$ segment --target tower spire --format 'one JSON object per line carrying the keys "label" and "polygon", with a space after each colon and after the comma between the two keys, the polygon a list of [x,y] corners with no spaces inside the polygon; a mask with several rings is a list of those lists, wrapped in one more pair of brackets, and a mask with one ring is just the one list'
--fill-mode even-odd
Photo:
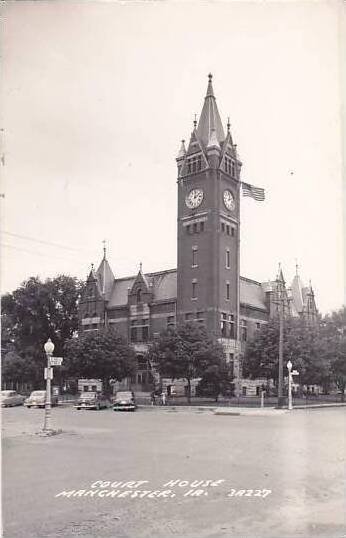
{"label": "tower spire", "polygon": [[220,116],[216,103],[212,83],[212,75],[211,72],[208,76],[208,84],[207,91],[202,110],[199,120],[197,130],[197,134],[200,141],[207,147],[211,134],[212,129],[215,129],[216,138],[219,144],[225,140],[225,135]]}
{"label": "tower spire", "polygon": [[212,80],[213,76],[210,72],[208,75],[208,84],[206,97],[210,97],[210,96],[214,97],[213,87],[212,84]]}

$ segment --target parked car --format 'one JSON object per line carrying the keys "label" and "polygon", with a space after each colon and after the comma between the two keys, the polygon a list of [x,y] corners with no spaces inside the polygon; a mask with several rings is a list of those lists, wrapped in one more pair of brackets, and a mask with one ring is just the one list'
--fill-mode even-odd
{"label": "parked car", "polygon": [[2,407],[8,407],[22,405],[24,404],[25,396],[19,394],[15,391],[11,390],[2,390],[0,394],[0,402]]}
{"label": "parked car", "polygon": [[107,408],[109,404],[109,401],[106,396],[102,393],[98,392],[93,392],[90,391],[86,392],[82,392],[77,402],[74,406],[77,410],[84,409],[94,409],[98,410],[102,408]]}
{"label": "parked car", "polygon": [[[30,396],[24,401],[24,406],[28,407],[29,408],[34,407],[38,407],[42,408],[45,407],[46,394],[46,390],[37,390],[32,392],[31,392]],[[57,406],[58,404],[58,396],[56,395],[52,395],[51,398],[51,406]]]}
{"label": "parked car", "polygon": [[116,393],[116,396],[113,401],[113,410],[115,411],[120,410],[135,411],[137,407],[135,400],[135,396],[133,392],[131,391],[124,391]]}

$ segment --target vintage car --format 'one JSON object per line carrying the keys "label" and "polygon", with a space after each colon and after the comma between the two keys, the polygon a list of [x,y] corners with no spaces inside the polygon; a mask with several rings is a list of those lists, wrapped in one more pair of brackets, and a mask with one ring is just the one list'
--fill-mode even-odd
{"label": "vintage car", "polygon": [[12,390],[2,390],[0,394],[0,403],[2,407],[10,407],[14,406],[23,405],[25,398],[25,396],[18,394],[16,391]]}
{"label": "vintage car", "polygon": [[[30,396],[24,401],[24,406],[25,406],[29,408],[34,407],[36,407],[45,408],[46,392],[45,390],[37,390],[32,392],[31,392]],[[55,406],[58,405],[58,396],[52,394],[51,399],[51,406]]]}
{"label": "vintage car", "polygon": [[135,396],[133,392],[131,391],[122,391],[117,393],[113,401],[113,410],[116,411],[122,411],[120,410],[129,411],[135,411],[137,407],[135,400]]}
{"label": "vintage car", "polygon": [[97,392],[88,391],[86,392],[82,392],[79,397],[74,407],[78,410],[83,409],[94,409],[99,410],[102,408],[107,408],[109,404],[109,401],[103,393]]}

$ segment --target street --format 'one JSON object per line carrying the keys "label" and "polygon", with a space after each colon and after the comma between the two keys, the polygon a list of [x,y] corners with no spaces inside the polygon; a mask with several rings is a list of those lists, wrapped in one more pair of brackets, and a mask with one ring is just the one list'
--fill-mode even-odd
{"label": "street", "polygon": [[78,411],[69,406],[52,409],[53,427],[63,429],[61,434],[48,438],[36,435],[43,425],[44,410],[19,408],[2,409],[3,509],[4,538],[56,538],[61,537],[140,538],[176,536],[210,538],[222,536],[234,538],[342,537],[345,533],[345,408],[311,409],[295,410],[289,413],[266,416],[216,416],[209,410],[196,409],[140,408],[134,413],[115,413],[110,409],[99,411]]}

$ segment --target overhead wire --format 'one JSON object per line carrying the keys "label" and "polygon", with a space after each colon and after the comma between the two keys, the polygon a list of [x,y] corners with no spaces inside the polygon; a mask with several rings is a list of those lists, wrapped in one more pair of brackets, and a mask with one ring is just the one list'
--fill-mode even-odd
{"label": "overhead wire", "polygon": [[78,252],[83,252],[87,254],[95,254],[95,251],[73,247],[65,245],[40,239],[12,232],[4,231],[4,230],[0,233],[5,234],[14,237],[35,242],[68,250],[70,250]]}
{"label": "overhead wire", "polygon": [[32,254],[43,257],[52,258],[61,260],[65,260],[71,261],[76,260],[81,258],[74,257],[76,258],[68,258],[60,256],[53,255],[49,253],[44,253],[33,250],[20,247],[11,245],[4,243],[1,242],[0,245],[2,247],[24,252],[31,254]]}

